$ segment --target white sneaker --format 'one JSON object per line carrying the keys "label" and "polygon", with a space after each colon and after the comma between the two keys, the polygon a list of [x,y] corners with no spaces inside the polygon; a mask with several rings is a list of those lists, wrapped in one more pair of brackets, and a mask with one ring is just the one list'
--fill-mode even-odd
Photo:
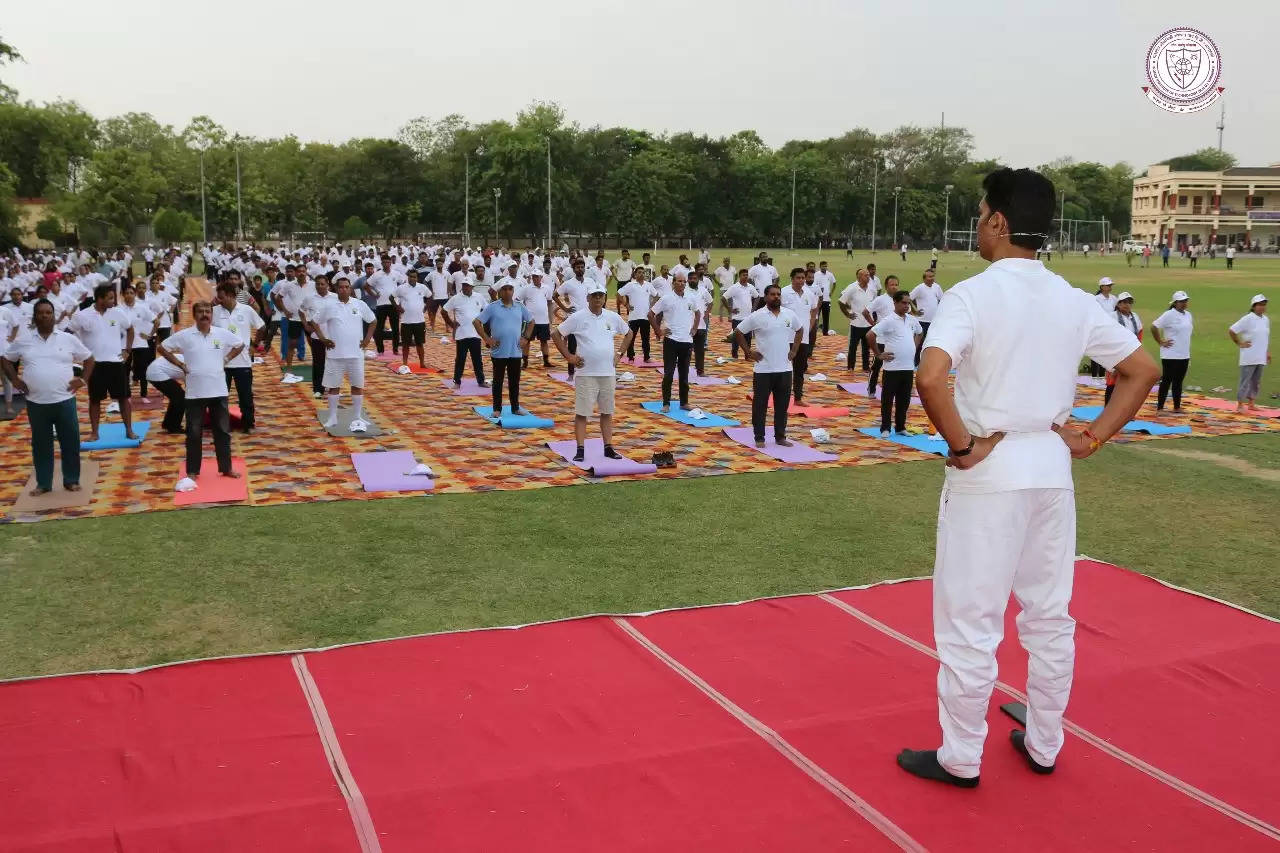
{"label": "white sneaker", "polygon": [[317,392],[313,392],[313,398],[319,400],[319,399],[323,399],[324,395],[320,392],[316,391]]}
{"label": "white sneaker", "polygon": [[326,430],[335,428],[340,424],[336,418],[330,418],[324,422],[323,426]]}
{"label": "white sneaker", "polygon": [[887,439],[890,438],[890,432],[886,430],[882,430],[879,436],[883,439]]}

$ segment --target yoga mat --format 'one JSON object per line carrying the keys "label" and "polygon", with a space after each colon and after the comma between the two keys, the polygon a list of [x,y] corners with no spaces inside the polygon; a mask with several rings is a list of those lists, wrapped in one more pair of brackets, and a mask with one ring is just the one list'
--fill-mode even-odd
{"label": "yoga mat", "polygon": [[463,378],[459,387],[455,388],[451,388],[451,380],[445,380],[441,382],[442,386],[449,388],[454,396],[477,396],[490,397],[492,392],[490,388],[480,387],[475,378]]}
{"label": "yoga mat", "polygon": [[555,425],[552,420],[529,414],[519,415],[513,414],[509,405],[503,405],[501,417],[497,418],[493,417],[493,411],[492,406],[482,406],[474,407],[473,410],[490,422],[503,428],[515,429],[538,428],[546,428]]}
{"label": "yoga mat", "polygon": [[1097,377],[1078,375],[1076,378],[1076,384],[1082,386],[1098,389],[1105,389],[1105,377]]}
{"label": "yoga mat", "polygon": [[294,383],[299,385],[310,382],[313,377],[313,369],[311,364],[294,364],[291,369],[286,369],[282,367],[283,374],[293,373],[303,378],[304,382]]}
{"label": "yoga mat", "polygon": [[766,436],[764,448],[755,446],[753,431],[751,427],[724,428],[724,434],[737,443],[755,451],[785,462],[794,463],[824,462],[838,460],[838,455],[823,453],[799,442],[794,442],[791,447],[778,446],[771,434]]}
{"label": "yoga mat", "polygon": [[602,439],[588,439],[584,446],[585,459],[581,462],[572,461],[577,448],[575,440],[556,441],[546,443],[549,449],[560,456],[568,463],[580,469],[585,470],[592,476],[599,477],[634,474],[647,474],[656,472],[656,466],[650,463],[641,463],[627,458],[619,459],[610,459],[603,455],[604,447]]}
{"label": "yoga mat", "polygon": [[875,438],[903,445],[918,450],[939,455],[945,457],[949,455],[949,449],[945,440],[940,438],[935,439],[928,435],[902,435],[891,432],[888,438],[881,438],[881,431],[877,428],[867,427],[858,429],[859,433]]}
{"label": "yoga mat", "polygon": [[[1152,435],[1164,435],[1191,434],[1191,426],[1186,425],[1170,426],[1142,420],[1134,420],[1129,422],[1122,428],[1122,432],[1140,432]],[[1074,407],[1071,413],[1077,420],[1091,421],[1097,418],[1104,407],[1100,406]]]}
{"label": "yoga mat", "polygon": [[[407,365],[410,370],[410,375],[439,375],[441,372],[438,368],[430,367],[425,368],[418,364],[411,363]],[[399,370],[401,363],[397,360],[396,362],[387,362],[388,368],[393,374],[400,375]]]}
{"label": "yoga mat", "polygon": [[146,398],[146,403],[139,397],[134,397],[130,400],[132,412],[163,410],[167,407],[167,399],[158,391]]}
{"label": "yoga mat", "polygon": [[[1200,398],[1186,401],[1206,408],[1234,413],[1236,409],[1236,402],[1217,398]],[[1259,407],[1254,412],[1242,413],[1250,416],[1271,418],[1280,417],[1280,409]]]}
{"label": "yoga mat", "polygon": [[619,364],[625,364],[637,368],[656,368],[661,369],[663,365],[661,361],[644,360],[642,356],[637,356],[635,360],[624,357],[620,359]]}
{"label": "yoga mat", "polygon": [[145,438],[150,426],[150,421],[134,421],[133,430],[138,439],[127,439],[123,423],[108,423],[100,422],[99,437],[98,441],[82,441],[81,446],[82,451],[127,448],[137,448]]}
{"label": "yoga mat", "polygon": [[375,354],[375,360],[386,362],[399,362],[401,359],[401,355],[393,350]]}
{"label": "yoga mat", "polygon": [[[239,428],[242,422],[242,412],[238,405],[228,405],[229,421],[229,428],[234,429]],[[209,411],[205,410],[202,424],[203,428],[209,428],[211,425],[211,417]]]}
{"label": "yoga mat", "polygon": [[[698,376],[691,366],[689,373],[689,383],[693,386],[709,386],[722,385],[727,383],[727,379],[722,377],[710,376]],[[657,372],[662,373],[664,368],[660,364],[656,369]],[[678,377],[672,380],[678,382]]]}
{"label": "yoga mat", "polygon": [[[218,471],[216,458],[212,456],[203,456],[200,475],[196,477],[197,489],[187,492],[174,491],[174,506],[183,506],[216,503],[241,502],[248,500],[248,481],[244,458],[232,457],[232,470],[240,474],[240,478],[223,477]],[[185,463],[179,468],[178,479],[188,476]]]}
{"label": "yoga mat", "polygon": [[678,403],[672,402],[670,411],[665,413],[661,411],[662,405],[660,401],[642,403],[642,408],[650,412],[669,418],[685,425],[702,428],[739,426],[740,422],[735,420],[716,415],[703,410],[707,417],[699,420],[695,420],[689,417],[687,411],[681,409]]}
{"label": "yoga mat", "polygon": [[[363,419],[368,425],[368,429],[361,433],[354,433],[350,431],[350,424],[353,418],[353,410],[349,407],[340,405],[337,412],[338,426],[331,428],[325,428],[329,435],[337,437],[357,437],[361,438],[380,435],[384,432],[372,421],[367,411],[363,413]],[[325,403],[316,410],[317,421],[323,426],[329,416],[327,398]]]}
{"label": "yoga mat", "polygon": [[559,372],[552,372],[548,373],[549,377],[559,382],[573,386],[575,383],[573,379],[565,372],[561,371]]}
{"label": "yoga mat", "polygon": [[[841,417],[848,415],[851,411],[846,407],[828,407],[804,404],[798,404],[793,401],[788,408],[788,414],[801,416],[813,419],[817,419]],[[773,410],[773,398],[771,394],[768,399],[768,409]],[[753,394],[749,393],[747,399],[754,399]]]}
{"label": "yoga mat", "polygon": [[30,492],[36,488],[35,476],[33,471],[13,505],[13,512],[36,512],[85,506],[90,504],[99,476],[99,462],[82,457],[79,482],[82,490],[75,492],[69,492],[64,489],[61,468],[61,458],[55,459],[53,482],[53,491],[36,497],[31,496]]}
{"label": "yoga mat", "polygon": [[391,491],[390,492],[431,490],[435,484],[430,476],[416,475],[406,475],[406,472],[413,469],[417,462],[412,451],[403,450],[351,454],[351,458],[365,492]]}
{"label": "yoga mat", "polygon": [[25,396],[15,394],[10,403],[10,411],[6,414],[2,398],[0,398],[0,421],[7,421],[15,419],[26,409],[26,400]]}
{"label": "yoga mat", "polygon": [[[855,395],[863,397],[868,397],[872,396],[867,393],[867,380],[852,382],[838,384],[840,389]],[[917,405],[921,405],[921,401],[919,397],[913,393],[911,399],[911,403]],[[878,386],[873,399],[881,400],[881,394],[882,386]]]}

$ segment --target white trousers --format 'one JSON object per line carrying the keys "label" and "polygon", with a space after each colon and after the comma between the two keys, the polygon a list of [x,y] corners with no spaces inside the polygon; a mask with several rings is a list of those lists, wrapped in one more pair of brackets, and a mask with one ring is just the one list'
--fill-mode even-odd
{"label": "white trousers", "polygon": [[1062,720],[1070,693],[1074,663],[1074,622],[1068,611],[1073,585],[1076,532],[1075,492],[1065,489],[1032,489],[986,494],[957,494],[944,487],[940,503],[933,588],[935,641],[940,660],[938,680],[939,713],[943,742],[938,754],[940,765],[959,777],[979,776],[989,700],[997,677],[996,650],[1002,640],[1005,610],[1011,591],[1022,609],[1016,621],[1020,640],[1029,657],[1027,691],[1029,702],[1026,747],[1036,762],[1052,766],[1063,743]]}

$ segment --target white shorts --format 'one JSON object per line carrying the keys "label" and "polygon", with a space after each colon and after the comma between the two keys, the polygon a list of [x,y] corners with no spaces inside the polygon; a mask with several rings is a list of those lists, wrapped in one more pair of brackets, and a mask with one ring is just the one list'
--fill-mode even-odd
{"label": "white shorts", "polygon": [[344,378],[349,382],[352,387],[364,388],[365,366],[363,358],[331,358],[326,358],[322,382],[323,386],[327,389],[340,389]]}
{"label": "white shorts", "polygon": [[585,376],[580,373],[575,375],[575,415],[590,418],[597,408],[600,415],[612,415],[614,411],[616,376]]}

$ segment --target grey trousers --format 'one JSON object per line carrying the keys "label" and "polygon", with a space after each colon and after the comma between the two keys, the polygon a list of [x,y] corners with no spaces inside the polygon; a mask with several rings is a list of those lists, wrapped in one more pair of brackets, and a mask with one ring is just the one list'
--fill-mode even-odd
{"label": "grey trousers", "polygon": [[1252,400],[1256,398],[1259,392],[1264,365],[1260,364],[1253,365],[1241,365],[1237,396],[1238,401]]}

